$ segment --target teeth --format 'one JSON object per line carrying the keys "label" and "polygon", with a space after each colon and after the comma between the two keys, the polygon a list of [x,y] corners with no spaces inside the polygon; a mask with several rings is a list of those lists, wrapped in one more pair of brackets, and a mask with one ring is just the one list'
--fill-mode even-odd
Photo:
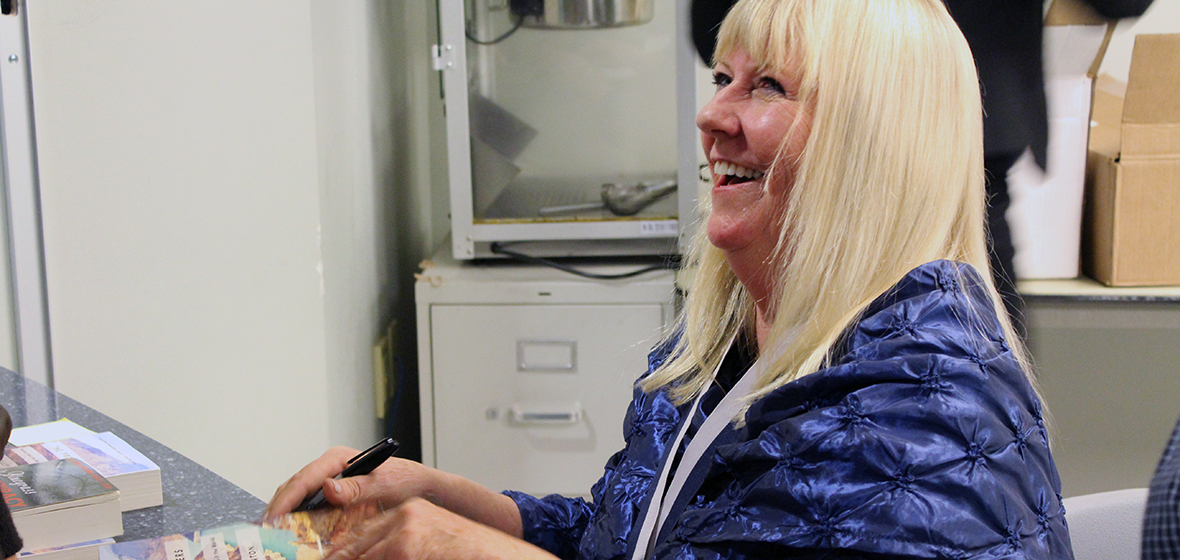
{"label": "teeth", "polygon": [[719,161],[714,163],[714,172],[719,175],[732,176],[747,179],[758,179],[765,175],[763,172],[753,170],[728,162]]}

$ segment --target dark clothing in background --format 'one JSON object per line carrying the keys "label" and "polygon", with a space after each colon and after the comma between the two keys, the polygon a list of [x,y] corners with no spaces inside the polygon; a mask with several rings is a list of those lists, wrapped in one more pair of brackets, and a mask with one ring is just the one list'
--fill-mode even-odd
{"label": "dark clothing in background", "polygon": [[0,557],[7,558],[14,556],[22,548],[23,543],[16,529],[7,505],[0,499]]}
{"label": "dark clothing in background", "polygon": [[1014,267],[1015,248],[1006,216],[1011,201],[1007,180],[1007,172],[1019,158],[1022,152],[1010,152],[985,156],[986,197],[988,206],[987,215],[989,264],[991,268],[993,282],[1003,301],[1005,308],[1017,332],[1022,340],[1027,340],[1027,326],[1024,320],[1023,301],[1017,291]]}
{"label": "dark clothing in background", "polygon": [[1017,292],[1014,259],[1016,250],[1006,216],[1011,201],[1007,181],[1007,173],[1026,149],[1030,149],[1037,164],[1043,169],[1047,162],[1048,125],[1042,57],[1043,45],[1043,10],[1041,0],[945,0],[945,4],[970,45],[980,78],[984,115],[985,170],[989,259],[994,283],[1018,332],[1027,340],[1023,301]]}
{"label": "dark clothing in background", "polygon": [[[989,254],[994,282],[1017,329],[1023,337],[1027,334],[1023,314],[1023,302],[1016,291],[1014,261],[1015,250],[1006,217],[1010,202],[1007,180],[1008,171],[1026,148],[1030,149],[1037,164],[1044,170],[1047,161],[1048,125],[1043,64],[1043,2],[1039,0],[943,0],[946,7],[959,26],[972,51],[980,77],[984,114],[984,140],[988,206]],[[1112,19],[1139,16],[1148,8],[1152,0],[1086,0],[1099,14]]]}
{"label": "dark clothing in background", "polygon": [[1141,552],[1142,560],[1173,560],[1180,557],[1180,423],[1179,421],[1168,443],[1150,485],[1144,517]]}
{"label": "dark clothing in background", "polygon": [[[5,502],[0,499],[0,558],[9,558],[19,552],[23,545],[15,526],[9,510]],[[0,451],[7,445],[12,427],[11,419],[7,410],[0,406]]]}
{"label": "dark clothing in background", "polygon": [[[1006,178],[1009,170],[1026,148],[1031,150],[1038,165],[1044,168],[1047,160],[1048,126],[1043,65],[1043,0],[943,0],[946,7],[959,26],[972,50],[980,78],[984,113],[984,140],[988,203],[989,253],[993,280],[1018,331],[1024,336],[1023,302],[1016,291],[1013,260],[1015,252],[1005,214],[1010,202]],[[693,0],[691,14],[693,42],[702,59],[711,63],[719,24],[736,0]],[[1143,15],[1153,0],[1084,0],[1102,16],[1113,19]]]}

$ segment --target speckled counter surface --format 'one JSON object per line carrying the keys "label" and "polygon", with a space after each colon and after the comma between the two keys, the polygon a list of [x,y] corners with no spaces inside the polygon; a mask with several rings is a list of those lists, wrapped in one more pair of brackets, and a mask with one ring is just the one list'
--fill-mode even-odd
{"label": "speckled counter surface", "polygon": [[24,426],[66,418],[95,432],[111,431],[161,467],[164,505],[123,513],[124,534],[115,540],[133,540],[220,526],[260,518],[265,506],[264,502],[188,458],[140,433],[81,403],[11,371],[0,368],[0,403],[10,412],[15,426]]}

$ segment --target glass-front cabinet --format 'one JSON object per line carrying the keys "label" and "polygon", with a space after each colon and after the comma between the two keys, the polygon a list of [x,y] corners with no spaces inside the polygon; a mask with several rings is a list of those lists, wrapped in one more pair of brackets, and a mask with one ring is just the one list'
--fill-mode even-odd
{"label": "glass-front cabinet", "polygon": [[694,125],[696,61],[688,29],[688,0],[439,0],[440,42],[435,47],[434,64],[441,73],[445,103],[453,254],[459,260],[494,256],[499,247],[539,256],[649,255],[675,253],[694,222],[698,180],[697,133]]}

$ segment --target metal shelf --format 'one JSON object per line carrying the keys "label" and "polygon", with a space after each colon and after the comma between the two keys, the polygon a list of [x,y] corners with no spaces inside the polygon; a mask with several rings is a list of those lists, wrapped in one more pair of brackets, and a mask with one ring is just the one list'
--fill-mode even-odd
{"label": "metal shelf", "polygon": [[1026,300],[1045,301],[1137,302],[1180,302],[1180,286],[1113,287],[1107,286],[1087,277],[1069,279],[1019,280],[1017,288],[1019,292]]}

